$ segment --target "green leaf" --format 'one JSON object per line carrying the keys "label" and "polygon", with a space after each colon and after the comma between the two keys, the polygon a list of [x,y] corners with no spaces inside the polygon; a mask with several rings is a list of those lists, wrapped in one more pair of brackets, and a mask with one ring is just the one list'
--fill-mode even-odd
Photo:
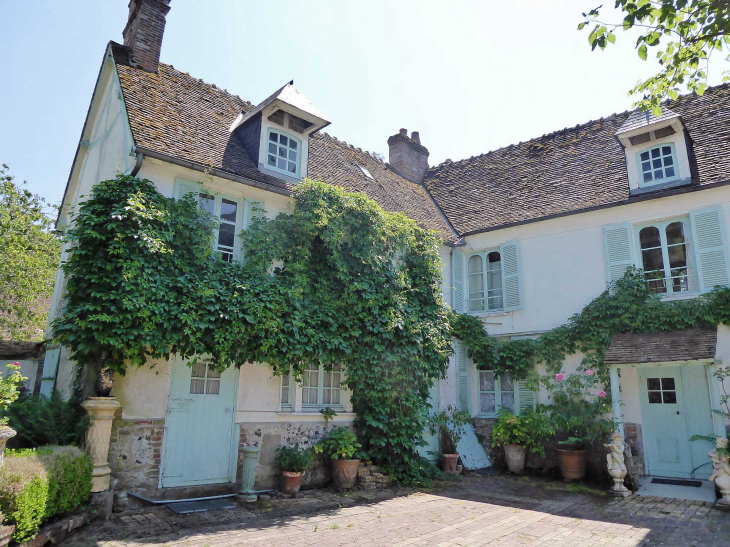
{"label": "green leaf", "polygon": [[647,48],[645,44],[642,44],[638,49],[638,54],[641,59],[645,61],[647,58]]}

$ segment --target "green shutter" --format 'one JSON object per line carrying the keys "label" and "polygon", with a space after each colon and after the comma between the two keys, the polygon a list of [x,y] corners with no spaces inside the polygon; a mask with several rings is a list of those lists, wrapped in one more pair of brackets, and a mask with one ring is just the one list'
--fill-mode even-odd
{"label": "green shutter", "polygon": [[452,253],[452,268],[453,290],[452,294],[453,298],[452,305],[453,310],[458,313],[463,313],[466,311],[464,298],[465,294],[464,287],[464,253],[458,249],[454,249]]}
{"label": "green shutter", "polygon": [[535,392],[530,389],[529,388],[525,380],[516,381],[517,405],[517,414],[521,413],[527,409],[535,409]]}
{"label": "green shutter", "polygon": [[263,201],[246,198],[244,201],[244,207],[243,228],[247,229],[251,224],[255,218],[261,218],[265,216],[264,205]]}
{"label": "green shutter", "polygon": [[690,216],[700,287],[703,292],[708,291],[719,285],[724,286],[729,284],[726,246],[724,236],[723,215],[719,205],[690,212]]}
{"label": "green shutter", "polygon": [[500,245],[500,250],[502,269],[502,276],[504,307],[504,311],[513,311],[522,309],[523,303],[521,277],[521,270],[519,254],[519,245],[516,240]]}
{"label": "green shutter", "polygon": [[603,227],[604,241],[604,247],[606,259],[607,275],[608,283],[622,278],[628,268],[634,265],[632,247],[632,231],[630,223],[623,223]]}
{"label": "green shutter", "polygon": [[199,194],[203,186],[199,183],[193,182],[185,179],[179,178],[175,178],[175,193],[174,195],[176,200],[180,199],[185,196],[189,194]]}
{"label": "green shutter", "polygon": [[457,340],[456,345],[457,382],[457,410],[470,412],[470,387],[469,378],[470,366],[466,345],[463,341]]}

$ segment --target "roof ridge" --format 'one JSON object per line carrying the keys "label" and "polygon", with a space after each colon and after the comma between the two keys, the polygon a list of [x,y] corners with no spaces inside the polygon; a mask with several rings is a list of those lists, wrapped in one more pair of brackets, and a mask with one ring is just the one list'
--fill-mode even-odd
{"label": "roof ridge", "polygon": [[316,134],[320,135],[333,141],[337,144],[349,148],[354,149],[360,152],[368,155],[373,160],[385,166],[385,162],[377,157],[374,152],[367,151],[346,142],[346,141],[338,139],[338,138],[324,131],[322,131]]}

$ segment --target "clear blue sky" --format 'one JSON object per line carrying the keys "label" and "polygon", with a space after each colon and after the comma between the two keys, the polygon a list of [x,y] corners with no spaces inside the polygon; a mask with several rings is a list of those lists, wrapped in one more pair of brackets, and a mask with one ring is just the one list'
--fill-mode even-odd
{"label": "clear blue sky", "polygon": [[[257,103],[290,79],[334,122],[326,131],[363,149],[387,154],[386,139],[401,127],[420,131],[422,143],[429,148],[431,164],[468,157],[629,108],[633,102],[626,93],[638,80],[651,74],[656,65],[638,60],[631,38],[620,33],[617,46],[591,54],[586,33],[576,31],[581,14],[598,4],[597,0],[470,1],[462,0],[172,0],[162,50],[162,61]],[[127,0],[0,0],[0,163],[8,163],[11,173],[51,202],[60,202],[107,41],[121,41],[128,11]],[[719,83],[721,68],[711,72],[710,84]]]}

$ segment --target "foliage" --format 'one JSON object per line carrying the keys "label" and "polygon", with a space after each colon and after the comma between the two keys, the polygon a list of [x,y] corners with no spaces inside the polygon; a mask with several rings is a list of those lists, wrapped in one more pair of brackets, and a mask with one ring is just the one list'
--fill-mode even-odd
{"label": "foliage", "polygon": [[466,411],[460,411],[453,405],[449,405],[448,407],[430,418],[429,427],[431,434],[435,435],[439,434],[440,449],[442,454],[452,454],[457,453],[457,447],[465,432],[465,426],[471,423],[471,419],[470,414]]}
{"label": "foliage", "polygon": [[[728,393],[728,388],[725,384],[725,381],[730,379],[730,369],[726,368],[719,368],[714,372],[714,376],[720,385],[721,392],[719,409],[713,409],[713,412],[723,417],[723,423],[730,421],[730,393]],[[713,434],[708,435],[694,435],[689,439],[692,441],[703,441],[708,443],[715,447],[719,456],[730,456],[730,449],[721,447],[716,447],[717,437]]]}
{"label": "foliage", "polygon": [[59,259],[61,246],[59,240],[52,232],[53,220],[44,213],[45,203],[43,199],[14,182],[13,177],[7,174],[8,166],[4,164],[0,168],[0,264],[0,339],[31,340],[42,340]]}
{"label": "foliage", "polygon": [[329,407],[324,408],[320,409],[320,413],[321,413],[325,421],[325,431],[329,430],[328,429],[329,423],[333,418],[337,416],[337,414],[335,410]]}
{"label": "foliage", "polygon": [[49,398],[28,394],[22,396],[12,404],[8,408],[4,413],[4,417],[12,428],[16,430],[17,435],[10,440],[11,445],[17,447],[38,447],[48,445],[72,445],[81,446],[90,422],[87,414],[81,405],[81,400],[78,394],[74,394],[68,401],[64,401],[59,392],[54,390]]}
{"label": "foliage", "polygon": [[367,451],[399,482],[421,481],[423,467],[417,450],[427,418],[428,389],[433,379],[444,375],[451,350],[447,311],[441,295],[442,272],[438,249],[440,241],[436,233],[424,230],[401,213],[387,213],[364,195],[308,180],[296,186],[291,214],[280,214],[274,221],[258,217],[242,235],[245,262],[229,264],[210,257],[213,221],[199,210],[192,199],[172,200],[161,195],[150,181],[125,176],[95,185],[88,200],[81,205],[66,238],[73,248],[64,269],[68,277],[65,313],[53,324],[56,340],[71,350],[71,358],[83,365],[105,365],[124,375],[127,366],[144,364],[148,358],[168,358],[174,354],[187,359],[205,354],[218,369],[253,362],[268,363],[277,375],[291,372],[299,379],[308,365],[343,366],[359,433]]}
{"label": "foliage", "polygon": [[72,511],[87,501],[91,492],[92,482],[93,461],[89,456],[78,448],[73,446],[52,447],[52,453],[45,457],[48,474],[49,488],[48,501],[45,514],[46,519],[59,514],[64,514]]}
{"label": "foliage", "polygon": [[[19,362],[6,365],[11,372],[7,377],[0,375],[0,407],[7,410],[9,405],[18,399],[20,392],[19,387],[21,383],[28,379],[20,373],[21,366]],[[8,419],[4,416],[0,418],[0,427],[8,425]]]}
{"label": "foliage", "polygon": [[550,394],[554,404],[548,406],[540,405],[538,412],[549,413],[559,439],[558,444],[567,449],[581,449],[585,447],[592,447],[595,441],[607,437],[614,429],[613,421],[604,417],[611,412],[611,405],[606,396],[606,392],[599,388],[596,374],[591,368],[565,376],[561,373],[543,377],[542,382]]}
{"label": "foliage", "polygon": [[[597,47],[603,49],[616,42],[616,30],[620,28],[624,30],[639,29],[640,33],[635,45],[639,57],[645,61],[649,53],[649,48],[657,48],[656,56],[662,69],[656,74],[637,84],[629,93],[644,96],[634,104],[644,111],[651,111],[657,116],[661,114],[661,101],[668,97],[676,99],[682,86],[702,96],[706,88],[706,66],[710,56],[715,51],[730,61],[730,11],[726,0],[615,0],[615,6],[624,16],[623,21],[614,24],[600,21],[601,6],[583,14],[586,21],[579,23],[578,30],[592,26],[588,39],[593,51]],[[728,81],[729,70],[724,72],[724,80]]]}
{"label": "foliage", "polygon": [[522,445],[530,452],[545,457],[543,442],[555,433],[554,426],[547,413],[534,411],[530,409],[521,410],[519,417],[507,409],[502,408],[497,415],[497,420],[493,426],[492,433],[492,447],[514,444]]}
{"label": "foliage", "polygon": [[335,427],[326,437],[318,442],[314,447],[315,452],[328,454],[332,459],[342,459],[344,460],[353,459],[359,451],[362,446],[358,441],[357,437],[350,429],[343,427]]}
{"label": "foliage", "polygon": [[313,456],[312,449],[302,449],[298,447],[289,447],[281,446],[277,450],[276,462],[282,471],[302,473],[310,466],[313,460]]}

